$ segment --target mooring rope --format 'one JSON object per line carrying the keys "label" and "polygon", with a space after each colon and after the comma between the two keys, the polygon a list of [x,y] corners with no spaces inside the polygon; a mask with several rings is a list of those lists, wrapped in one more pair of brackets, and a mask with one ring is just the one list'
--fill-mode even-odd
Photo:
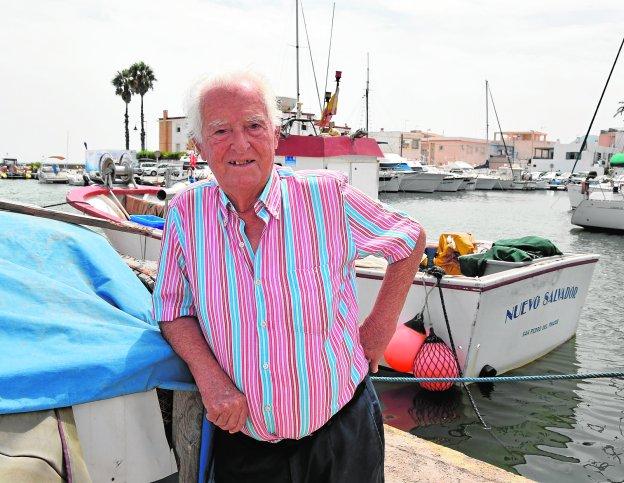
{"label": "mooring rope", "polygon": [[475,377],[463,377],[421,378],[410,376],[405,377],[401,376],[391,377],[393,376],[371,376],[372,380],[378,382],[410,383],[431,382],[471,383],[499,383],[540,381],[559,380],[586,379],[609,378],[624,378],[624,372],[600,372],[596,373],[556,374],[513,376]]}

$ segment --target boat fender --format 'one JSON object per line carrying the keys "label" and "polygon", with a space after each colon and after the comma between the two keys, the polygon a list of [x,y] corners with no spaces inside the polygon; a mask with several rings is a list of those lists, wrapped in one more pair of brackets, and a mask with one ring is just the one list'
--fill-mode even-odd
{"label": "boat fender", "polygon": [[384,357],[389,366],[393,369],[400,372],[408,373],[412,372],[414,365],[414,361],[426,338],[426,332],[424,326],[422,311],[413,318],[405,323],[398,325],[394,334],[384,353]]}
{"label": "boat fender", "polygon": [[[432,328],[429,335],[424,342],[414,361],[413,371],[414,377],[422,378],[459,377],[459,372],[458,367],[452,352],[442,339],[436,336]],[[454,383],[451,382],[419,382],[421,387],[430,391],[444,391],[450,389]]]}
{"label": "boat fender", "polygon": [[482,367],[482,368],[479,374],[479,377],[495,377],[497,374],[497,370],[493,367],[487,364]]}

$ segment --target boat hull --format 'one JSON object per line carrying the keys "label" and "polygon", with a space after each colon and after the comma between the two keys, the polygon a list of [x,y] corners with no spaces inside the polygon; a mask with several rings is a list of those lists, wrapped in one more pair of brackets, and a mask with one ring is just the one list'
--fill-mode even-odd
{"label": "boat hull", "polygon": [[[453,338],[462,370],[466,377],[477,377],[485,365],[491,366],[500,374],[529,363],[549,352],[572,337],[576,332],[581,310],[586,298],[590,282],[598,257],[594,255],[566,255],[535,262],[529,266],[517,268],[479,278],[453,277],[442,280],[443,296]],[[357,275],[360,317],[367,316],[376,300],[384,270],[359,269]],[[423,309],[426,294],[435,284],[433,277],[418,273],[411,287],[398,323],[406,322]],[[424,311],[425,327],[433,327],[436,334],[450,345],[450,341],[438,292],[435,288],[428,297],[428,308]]]}
{"label": "boat hull", "polygon": [[400,191],[413,192],[420,192],[433,193],[443,177],[442,175],[418,172],[419,173],[408,173],[403,176],[400,183]]}
{"label": "boat hull", "polygon": [[496,178],[486,178],[478,177],[476,180],[476,184],[475,189],[478,190],[490,190],[494,189],[495,186],[499,180]]}
{"label": "boat hull", "polygon": [[580,201],[577,207],[573,210],[571,218],[571,223],[584,228],[601,230],[624,231],[624,198],[620,193],[619,197],[615,196],[611,193],[605,193],[597,192],[590,195],[589,199],[584,199]]}
{"label": "boat hull", "polygon": [[457,192],[464,181],[463,178],[446,178],[441,180],[439,184],[436,186],[435,191],[442,192]]}
{"label": "boat hull", "polygon": [[398,192],[399,190],[401,180],[398,175],[380,175],[379,180],[379,192]]}

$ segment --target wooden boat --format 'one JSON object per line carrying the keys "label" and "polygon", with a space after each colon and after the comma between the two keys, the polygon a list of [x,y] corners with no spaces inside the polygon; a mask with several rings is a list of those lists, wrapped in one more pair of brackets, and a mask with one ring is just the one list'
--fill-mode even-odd
{"label": "wooden boat", "polygon": [[[574,336],[598,256],[566,254],[560,256],[539,259],[529,263],[516,263],[489,261],[485,275],[481,277],[445,276],[441,284],[448,317],[461,366],[466,376],[478,376],[487,364],[500,374],[526,364],[544,355]],[[117,224],[105,229],[113,246],[121,253],[135,257],[157,260],[159,254],[161,230],[141,227],[123,219],[115,208],[114,195],[130,213],[139,206],[143,214],[156,196],[157,188],[149,187],[107,189],[93,186],[72,190],[67,197],[69,203],[83,213]],[[438,289],[434,289],[437,280],[421,271],[416,275],[399,322],[405,322],[425,308],[425,321],[427,326],[432,326],[437,334],[448,343],[449,339]],[[357,262],[356,267],[360,314],[362,318],[369,312],[379,290],[385,269],[385,261],[370,258]],[[117,225],[148,231],[119,232]],[[164,209],[164,202],[159,202],[157,209]]]}

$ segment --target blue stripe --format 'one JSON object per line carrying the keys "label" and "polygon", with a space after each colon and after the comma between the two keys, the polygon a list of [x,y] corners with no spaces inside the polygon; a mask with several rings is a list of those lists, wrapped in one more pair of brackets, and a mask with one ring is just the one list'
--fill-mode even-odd
{"label": "blue stripe", "polygon": [[[261,322],[265,320],[267,315],[266,302],[262,287],[262,285],[255,285],[255,293],[257,312],[257,327],[259,339],[259,370],[262,387],[263,401],[263,405],[270,405],[272,409],[269,411],[263,411],[265,422],[269,433],[275,434],[275,422],[273,406],[273,397],[270,371],[272,370],[271,363],[269,356],[269,343],[268,330],[266,327],[262,327]],[[254,275],[255,279],[261,280],[262,268],[262,254],[259,246],[254,261]],[[264,362],[269,364],[269,369],[265,370],[263,366]]]}
{"label": "blue stripe", "polygon": [[[352,340],[346,328],[343,331],[343,336],[345,343],[347,347],[352,360],[354,359],[353,354],[353,349],[354,345]],[[358,385],[361,379],[361,375],[357,371],[354,364],[351,364],[351,378],[354,385]]]}
{"label": "blue stripe", "polygon": [[347,216],[353,219],[358,224],[362,226],[376,236],[385,236],[399,239],[406,243],[406,245],[412,249],[414,249],[417,242],[405,233],[398,231],[390,230],[386,230],[373,223],[372,221],[366,218],[347,202],[345,204],[345,209]]}
{"label": "blue stripe", "polygon": [[292,227],[293,223],[287,184],[285,180],[282,180],[282,198],[284,218],[284,226],[285,240],[284,245],[287,265],[286,270],[288,283],[292,300],[293,320],[293,325],[295,341],[295,348],[297,371],[298,376],[297,380],[299,389],[299,406],[301,426],[300,431],[300,436],[302,437],[308,434],[309,422],[309,385],[305,355],[305,351],[302,306],[298,281],[295,275],[295,271],[297,266],[294,250],[294,239]]}
{"label": "blue stripe", "polygon": [[[196,268],[198,289],[199,294],[206,294],[206,289],[205,276],[205,268],[208,267],[205,252],[205,226],[202,220],[194,219],[195,235],[195,242],[194,242],[197,264]],[[213,340],[207,308],[207,304],[201,302],[199,308],[201,317],[199,317],[200,322],[204,326],[208,340],[208,344],[213,348]],[[203,200],[204,190],[195,190],[194,197],[194,211],[196,218],[198,213],[203,213]]]}
{"label": "blue stripe", "polygon": [[241,333],[240,329],[241,325],[239,307],[237,285],[237,276],[235,268],[234,259],[229,244],[225,242],[224,247],[224,252],[227,277],[227,287],[232,336],[232,354],[234,382],[240,391],[244,393],[244,387],[242,373]]}
{"label": "blue stripe", "polygon": [[[325,311],[328,318],[328,334],[331,333],[334,324],[333,299],[331,279],[329,271],[329,263],[327,245],[326,228],[323,209],[319,187],[317,178],[309,178],[309,184],[313,207],[317,235],[318,249],[325,301],[326,306]],[[339,387],[336,363],[336,357],[330,343],[329,338],[325,340],[324,345],[330,371],[331,381],[331,394],[332,414],[338,411],[338,405]]]}

